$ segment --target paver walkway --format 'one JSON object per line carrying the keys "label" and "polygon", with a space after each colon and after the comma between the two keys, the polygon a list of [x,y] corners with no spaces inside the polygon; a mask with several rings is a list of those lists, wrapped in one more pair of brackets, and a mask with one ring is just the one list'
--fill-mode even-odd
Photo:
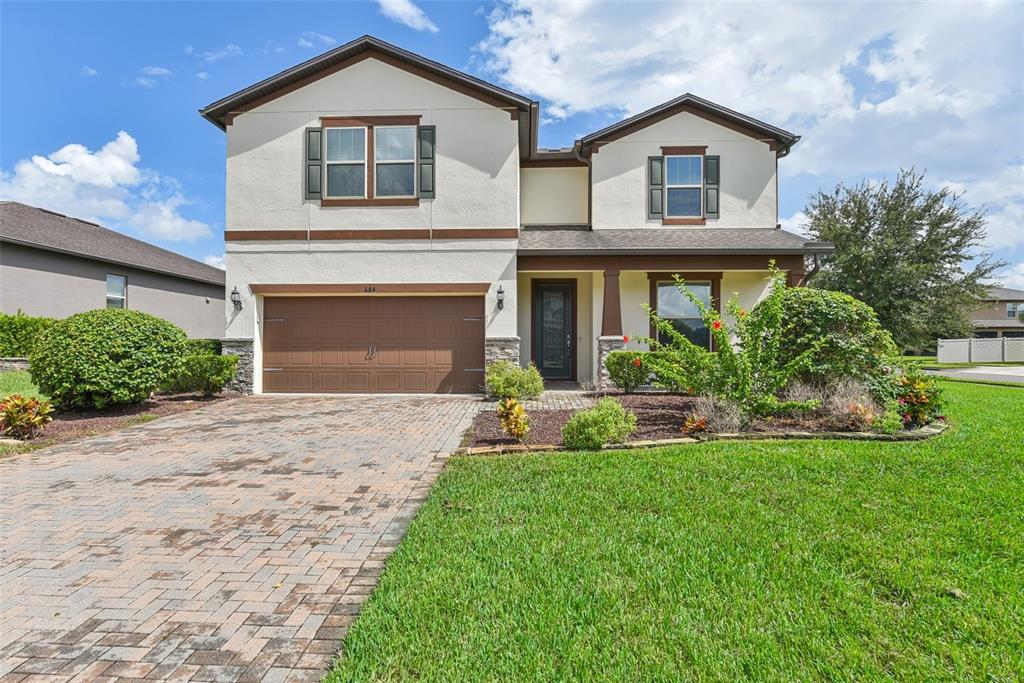
{"label": "paver walkway", "polygon": [[469,398],[425,397],[249,397],[178,415],[110,435],[0,460],[0,535],[0,680],[19,680],[42,674],[48,680],[166,679],[208,681],[319,680],[395,545],[482,402]]}

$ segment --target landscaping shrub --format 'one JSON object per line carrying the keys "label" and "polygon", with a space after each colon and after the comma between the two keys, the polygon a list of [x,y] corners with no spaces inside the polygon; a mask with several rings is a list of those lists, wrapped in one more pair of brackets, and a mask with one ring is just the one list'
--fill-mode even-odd
{"label": "landscaping shrub", "polygon": [[227,383],[234,379],[237,370],[238,356],[230,355],[214,355],[207,353],[185,356],[181,366],[161,388],[168,393],[190,393],[199,392],[206,396],[212,396],[221,392]]}
{"label": "landscaping shrub", "polygon": [[728,400],[722,400],[706,393],[695,397],[692,414],[703,417],[705,421],[706,430],[717,433],[735,433],[740,431],[743,425],[743,417],[738,405]]}
{"label": "landscaping shrub", "polygon": [[222,345],[220,339],[188,339],[186,342],[186,355],[201,355],[205,354],[219,356],[222,352]]}
{"label": "landscaping shrub", "polygon": [[56,321],[50,318],[24,315],[20,310],[13,315],[0,313],[0,357],[28,357],[41,334]]}
{"label": "landscaping shrub", "polygon": [[[777,362],[783,366],[804,356],[801,362],[800,376],[810,381],[825,382],[844,377],[867,378],[898,353],[891,336],[880,324],[873,309],[858,299],[843,293],[805,287],[782,288],[780,297],[781,311],[780,324],[762,325],[767,334],[777,336],[784,342],[778,346]],[[751,321],[757,325],[762,318],[775,316],[776,312],[762,303],[755,307],[750,314]]]}
{"label": "landscaping shrub", "polygon": [[608,354],[605,360],[605,364],[612,382],[626,393],[632,393],[639,387],[649,382],[651,373],[646,364],[647,352],[631,351],[615,351]]}
{"label": "landscaping shrub", "polygon": [[544,387],[543,380],[536,366],[532,363],[526,368],[521,368],[516,364],[506,360],[499,360],[491,363],[486,367],[485,382],[487,393],[500,399],[513,398],[517,400],[525,400],[535,398],[541,395]]}
{"label": "landscaping shrub", "polygon": [[49,400],[24,397],[18,394],[13,394],[0,401],[0,434],[24,440],[34,438],[52,419],[53,406]]}
{"label": "landscaping shrub", "polygon": [[620,402],[611,397],[604,397],[592,408],[580,411],[573,415],[562,429],[563,443],[567,448],[577,450],[596,450],[609,443],[622,443],[635,431],[637,422],[636,415],[630,411],[626,411]]}
{"label": "landscaping shrub", "polygon": [[525,409],[520,402],[512,398],[508,398],[498,402],[497,412],[502,429],[510,436],[520,442],[524,441],[529,431],[530,425],[529,417]]}
{"label": "landscaping shrub", "polygon": [[102,409],[112,404],[127,404],[141,402],[180,368],[187,340],[182,330],[169,322],[148,314],[126,309],[100,309],[75,315],[54,323],[41,337],[30,355],[31,374],[41,391],[50,396],[59,406]]}

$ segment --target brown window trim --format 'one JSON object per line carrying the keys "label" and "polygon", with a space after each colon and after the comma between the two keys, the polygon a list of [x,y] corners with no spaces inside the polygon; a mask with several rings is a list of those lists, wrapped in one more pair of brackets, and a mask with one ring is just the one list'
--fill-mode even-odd
{"label": "brown window trim", "polygon": [[[366,127],[366,158],[364,162],[366,173],[366,198],[336,198],[322,197],[319,205],[326,208],[337,207],[359,207],[382,206],[392,207],[405,206],[419,206],[420,197],[375,197],[375,173],[374,126],[420,126],[421,115],[402,115],[398,116],[323,117],[319,119],[322,128]],[[414,160],[414,168],[418,166],[418,162]],[[323,189],[326,195],[326,184]]]}
{"label": "brown window trim", "polygon": [[662,146],[661,151],[663,155],[697,155],[702,156],[706,155],[707,146]]}
{"label": "brown window trim", "polygon": [[686,225],[695,226],[701,226],[706,225],[706,219],[702,217],[700,218],[662,218],[662,225],[673,225],[682,226]]}
{"label": "brown window trim", "polygon": [[224,241],[302,241],[333,240],[386,240],[473,239],[516,239],[520,232],[515,228],[402,228],[397,229],[305,230],[229,230],[224,233]]}
{"label": "brown window trim", "polygon": [[[712,307],[721,315],[722,311],[721,290],[722,272],[705,272],[693,271],[676,273],[666,272],[648,272],[649,286],[649,304],[651,311],[656,313],[657,305],[657,292],[658,284],[662,282],[674,283],[674,275],[678,274],[684,281],[705,282],[711,282]],[[651,338],[657,339],[657,330],[652,320],[650,327],[650,334]],[[711,351],[715,348],[712,337]]]}

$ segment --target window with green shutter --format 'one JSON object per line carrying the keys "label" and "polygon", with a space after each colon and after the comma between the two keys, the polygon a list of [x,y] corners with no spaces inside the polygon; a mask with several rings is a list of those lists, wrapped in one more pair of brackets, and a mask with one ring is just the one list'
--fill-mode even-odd
{"label": "window with green shutter", "polygon": [[704,189],[705,195],[704,212],[705,218],[719,218],[720,214],[720,193],[719,189],[720,175],[720,157],[716,155],[704,156]]}

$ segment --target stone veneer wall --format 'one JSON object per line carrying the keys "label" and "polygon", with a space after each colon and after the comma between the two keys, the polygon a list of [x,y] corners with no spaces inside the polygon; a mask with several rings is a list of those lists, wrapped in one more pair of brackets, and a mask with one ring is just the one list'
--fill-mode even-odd
{"label": "stone veneer wall", "polygon": [[248,394],[253,393],[254,377],[254,347],[252,339],[222,339],[222,355],[235,355],[239,357],[236,376],[226,388]]}
{"label": "stone veneer wall", "polygon": [[603,336],[598,337],[598,369],[596,387],[598,391],[606,391],[612,389],[615,385],[611,381],[609,374],[604,362],[607,355],[614,351],[625,349],[625,343],[621,335]]}
{"label": "stone veneer wall", "polygon": [[487,337],[485,340],[485,363],[489,364],[494,361],[499,360],[508,360],[518,365],[520,361],[520,337],[516,336],[510,337]]}
{"label": "stone veneer wall", "polygon": [[6,357],[4,358],[0,358],[0,372],[18,371],[27,370],[31,367],[27,358],[17,357]]}

